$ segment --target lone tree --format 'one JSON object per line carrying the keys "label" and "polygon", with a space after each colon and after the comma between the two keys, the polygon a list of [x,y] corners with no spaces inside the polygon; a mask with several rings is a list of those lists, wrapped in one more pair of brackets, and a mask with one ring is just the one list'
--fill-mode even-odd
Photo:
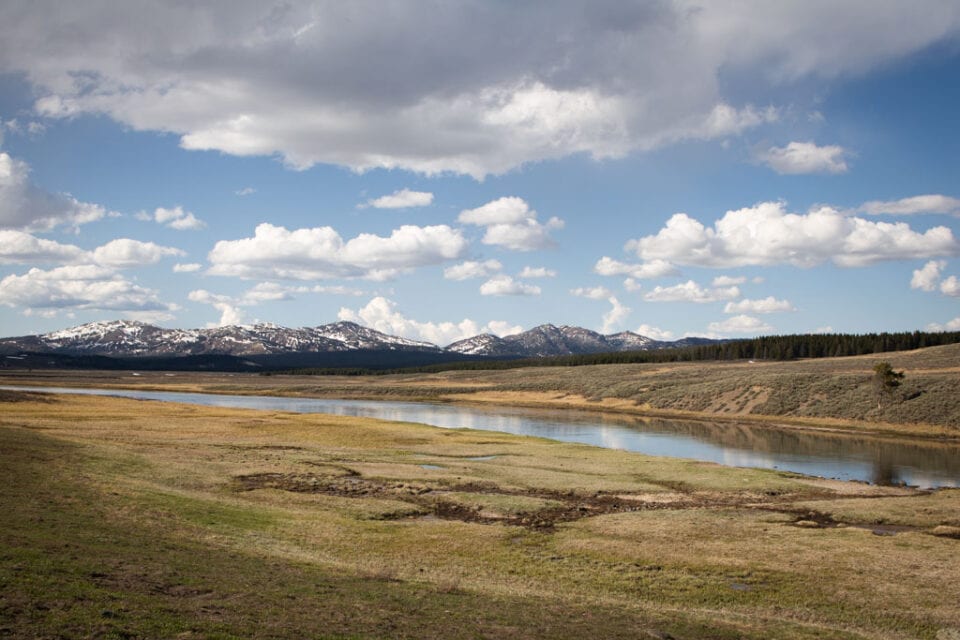
{"label": "lone tree", "polygon": [[893,394],[894,390],[900,386],[904,376],[904,371],[896,372],[893,369],[889,362],[884,361],[877,363],[874,367],[874,375],[873,380],[877,393],[878,410],[882,408],[882,401],[884,397],[890,398]]}

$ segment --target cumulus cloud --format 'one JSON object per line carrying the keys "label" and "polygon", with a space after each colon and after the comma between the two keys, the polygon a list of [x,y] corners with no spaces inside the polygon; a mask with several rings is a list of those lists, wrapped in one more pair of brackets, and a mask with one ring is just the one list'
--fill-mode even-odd
{"label": "cumulus cloud", "polygon": [[721,322],[713,322],[708,325],[708,331],[721,334],[745,334],[758,335],[772,332],[774,328],[757,318],[746,315],[737,315]]}
{"label": "cumulus cloud", "polygon": [[74,227],[99,220],[111,214],[102,206],[94,204],[82,202],[67,194],[50,193],[34,185],[29,178],[30,169],[28,164],[12,157],[4,152],[0,152],[0,228],[17,229],[28,231],[48,231],[59,226],[70,226]]}
{"label": "cumulus cloud", "polygon": [[203,266],[199,263],[178,263],[173,266],[173,272],[178,273],[193,273],[199,271]]}
{"label": "cumulus cloud", "polygon": [[[427,11],[412,1],[331,3],[288,2],[278,5],[246,0],[227,3],[150,3],[134,0],[65,13],[57,0],[4,3],[0,19],[0,70],[25,76],[38,96],[36,111],[53,118],[102,113],[134,129],[174,132],[184,148],[216,150],[237,155],[277,155],[300,169],[322,161],[356,169],[401,168],[427,173],[458,172],[480,178],[531,162],[577,154],[606,159],[683,140],[725,137],[769,120],[770,109],[745,104],[721,82],[722,73],[749,74],[762,89],[798,80],[861,73],[921,50],[958,32],[960,9],[950,1],[926,3],[922,12],[907,4],[857,0],[851,3],[706,3],[694,10],[683,0],[648,3],[601,3],[585,12],[583,3],[563,0],[544,6],[438,4]],[[150,15],[149,38],[138,26]]]}
{"label": "cumulus cloud", "polygon": [[492,277],[481,285],[480,290],[481,295],[490,296],[503,296],[508,295],[531,296],[535,296],[541,293],[540,287],[523,283],[507,275],[502,274]]}
{"label": "cumulus cloud", "polygon": [[737,277],[722,275],[714,278],[712,282],[713,286],[720,287],[733,286],[743,284],[746,282],[746,277],[741,276]]}
{"label": "cumulus cloud", "polygon": [[927,325],[927,330],[934,332],[960,331],[960,317],[957,317],[943,324],[931,323]]}
{"label": "cumulus cloud", "polygon": [[421,340],[440,345],[446,345],[456,341],[483,333],[490,333],[503,336],[518,333],[523,329],[503,321],[494,321],[482,326],[472,319],[465,319],[457,323],[448,321],[442,322],[422,322],[408,318],[399,311],[395,302],[378,295],[360,309],[341,308],[338,314],[340,320],[357,322],[382,332],[415,340]]}
{"label": "cumulus cloud", "polygon": [[46,270],[34,268],[22,275],[11,274],[0,280],[0,304],[36,311],[97,310],[120,311],[145,311],[164,312],[175,310],[177,306],[160,302],[156,291],[139,286],[119,275],[110,268],[94,265],[72,265]]}
{"label": "cumulus cloud", "polygon": [[87,256],[87,252],[74,245],[63,244],[50,240],[38,238],[28,233],[21,231],[0,229],[0,264],[16,264],[69,263],[83,260]]}
{"label": "cumulus cloud", "polygon": [[765,314],[795,311],[795,307],[787,300],[779,300],[771,296],[766,298],[754,300],[746,299],[735,302],[728,302],[724,309],[724,313],[730,314],[735,313],[741,314],[746,313],[756,313]]}
{"label": "cumulus cloud", "polygon": [[248,278],[310,280],[343,277],[358,277],[376,280],[389,279],[401,272],[458,258],[464,253],[468,244],[460,232],[444,225],[422,227],[406,225],[394,230],[388,238],[365,233],[345,242],[331,226],[291,230],[264,222],[256,227],[254,237],[230,241],[218,241],[209,254],[210,274]]}
{"label": "cumulus cloud", "polygon": [[548,269],[544,267],[535,267],[525,266],[518,276],[521,278],[540,278],[555,277],[558,273],[554,270]]}
{"label": "cumulus cloud", "polygon": [[944,268],[946,267],[946,261],[942,260],[929,261],[920,269],[914,270],[910,285],[912,289],[918,289],[929,292],[935,290],[940,279]]}
{"label": "cumulus cloud", "polygon": [[460,281],[474,278],[487,277],[502,270],[502,264],[493,258],[482,262],[478,261],[467,261],[444,269],[444,275],[445,279]]}
{"label": "cumulus cloud", "polygon": [[608,301],[611,305],[611,309],[603,314],[601,333],[610,333],[621,327],[625,320],[630,314],[632,310],[628,307],[624,306],[615,296],[609,296]]}
{"label": "cumulus cloud", "polygon": [[212,293],[203,289],[191,291],[187,296],[190,301],[211,305],[222,314],[218,323],[211,323],[210,326],[224,326],[242,324],[249,318],[244,308],[271,302],[291,301],[304,294],[363,295],[363,291],[349,287],[317,285],[313,286],[292,286],[271,282],[261,282],[237,296]]}
{"label": "cumulus cloud", "polygon": [[578,288],[570,289],[570,293],[575,296],[588,298],[596,300],[602,300],[610,298],[612,296],[612,292],[604,287],[594,287],[590,288],[580,287]]}
{"label": "cumulus cloud", "polygon": [[433,202],[434,194],[429,192],[423,192],[413,191],[405,188],[388,195],[366,201],[366,206],[381,209],[388,209],[405,208],[429,206]]}
{"label": "cumulus cloud", "polygon": [[628,242],[626,246],[644,260],[662,260],[678,264],[720,268],[753,265],[790,264],[801,267],[811,267],[830,260],[843,267],[860,267],[883,261],[925,258],[959,254],[960,246],[948,227],[938,226],[921,233],[902,223],[875,222],[844,214],[830,207],[819,207],[805,214],[788,213],[783,202],[764,202],[751,207],[729,211],[710,228],[683,213],[674,214],[657,234]]}
{"label": "cumulus cloud", "polygon": [[528,251],[552,247],[557,245],[548,233],[552,230],[563,228],[564,222],[556,217],[552,217],[543,225],[537,219],[537,213],[520,197],[503,197],[473,209],[463,210],[458,217],[458,222],[486,227],[486,231],[482,241],[485,244],[501,246],[511,250]]}
{"label": "cumulus cloud", "polygon": [[869,201],[860,206],[860,211],[872,215],[904,215],[927,214],[944,214],[960,216],[960,199],[938,194],[927,194],[890,201]]}
{"label": "cumulus cloud", "polygon": [[143,242],[125,238],[115,239],[89,252],[75,246],[37,237],[26,232],[13,230],[0,230],[0,264],[93,264],[113,268],[124,268],[154,264],[166,256],[184,256],[184,251],[171,247],[161,246],[151,242]]}
{"label": "cumulus cloud", "polygon": [[958,280],[957,276],[952,275],[942,281],[940,285],[940,290],[942,294],[952,297],[960,297],[960,280]]}
{"label": "cumulus cloud", "polygon": [[594,272],[600,275],[609,276],[626,275],[634,279],[653,279],[677,274],[678,272],[674,266],[666,260],[654,259],[641,264],[633,264],[621,262],[603,255],[594,266]]}
{"label": "cumulus cloud", "polygon": [[707,303],[738,298],[742,294],[737,286],[725,287],[704,288],[691,279],[686,282],[668,287],[658,286],[644,295],[644,300],[658,302],[684,302]]}
{"label": "cumulus cloud", "polygon": [[124,238],[113,240],[95,249],[92,254],[93,259],[97,264],[117,268],[125,268],[155,264],[167,256],[182,256],[186,254],[180,249],[158,245],[152,242],[145,242]]}
{"label": "cumulus cloud", "polygon": [[761,160],[779,174],[803,174],[824,173],[835,174],[846,173],[848,169],[845,158],[850,153],[842,147],[834,145],[824,146],[818,146],[812,142],[791,142],[785,147],[772,147],[758,155]]}
{"label": "cumulus cloud", "polygon": [[201,289],[189,292],[188,297],[189,301],[205,304],[209,304],[222,314],[218,323],[209,323],[207,327],[218,326],[227,326],[243,324],[246,320],[246,315],[244,311],[240,309],[234,300],[230,296],[214,294],[206,290]]}
{"label": "cumulus cloud", "polygon": [[633,331],[637,334],[651,338],[655,340],[667,341],[671,341],[675,339],[674,333],[668,330],[664,330],[648,324],[642,324]]}
{"label": "cumulus cloud", "polygon": [[197,218],[192,212],[186,211],[179,205],[171,209],[164,208],[160,207],[155,210],[152,216],[148,214],[140,216],[143,219],[151,219],[160,224],[176,230],[199,230],[206,226],[204,222]]}

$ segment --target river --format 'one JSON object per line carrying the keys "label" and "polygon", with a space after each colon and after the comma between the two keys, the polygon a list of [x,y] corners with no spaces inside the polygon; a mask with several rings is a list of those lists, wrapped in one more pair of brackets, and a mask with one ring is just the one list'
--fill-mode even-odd
{"label": "river", "polygon": [[497,431],[638,452],[649,455],[688,458],[731,466],[766,468],[837,479],[863,481],[879,484],[905,484],[923,488],[960,487],[960,445],[912,439],[883,438],[742,424],[643,418],[578,411],[539,410],[501,407],[493,408],[431,403],[299,398],[128,390],[8,386],[0,389],[98,395],[223,407],[369,417],[387,420],[421,423],[444,428],[466,428]]}

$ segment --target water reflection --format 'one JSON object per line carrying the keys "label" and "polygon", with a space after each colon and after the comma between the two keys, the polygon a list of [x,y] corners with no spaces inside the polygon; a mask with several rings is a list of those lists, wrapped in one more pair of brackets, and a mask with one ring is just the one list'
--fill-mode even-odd
{"label": "water reflection", "polygon": [[[803,431],[740,424],[639,418],[595,414],[587,412],[481,408],[421,403],[214,395],[170,392],[49,388],[38,388],[34,391],[96,394],[227,407],[310,413],[324,413],[422,423],[447,428],[467,428],[505,432],[639,452],[650,455],[689,458],[733,466],[771,468],[811,475],[884,484],[904,483],[921,487],[960,486],[960,447],[933,442],[865,437],[853,435]],[[23,386],[3,388],[26,390]]]}

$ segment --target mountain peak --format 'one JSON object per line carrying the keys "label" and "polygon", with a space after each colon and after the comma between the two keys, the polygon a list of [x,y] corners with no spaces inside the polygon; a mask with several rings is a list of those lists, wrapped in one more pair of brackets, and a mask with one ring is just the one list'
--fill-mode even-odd
{"label": "mountain peak", "polygon": [[45,334],[0,340],[0,349],[71,354],[86,354],[124,357],[137,356],[179,356],[209,354],[234,355],[255,355],[362,351],[395,351],[446,352],[495,357],[538,357],[634,350],[644,350],[704,343],[710,340],[693,338],[672,342],[662,342],[627,331],[606,335],[580,327],[545,323],[519,334],[502,337],[487,333],[460,340],[441,348],[433,344],[387,334],[351,321],[340,321],[311,328],[290,329],[271,323],[262,323],[189,330],[165,329],[138,321],[118,320],[90,323]]}

